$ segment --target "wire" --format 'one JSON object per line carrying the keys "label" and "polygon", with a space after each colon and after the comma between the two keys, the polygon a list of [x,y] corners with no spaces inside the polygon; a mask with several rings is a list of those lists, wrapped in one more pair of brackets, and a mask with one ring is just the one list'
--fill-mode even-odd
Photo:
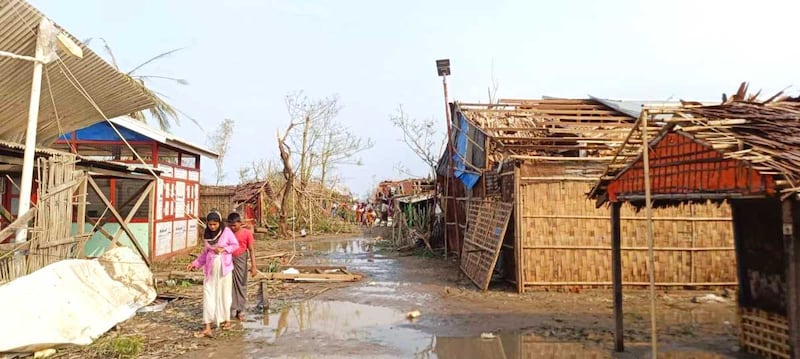
{"label": "wire", "polygon": [[[45,78],[47,82],[47,86],[53,109],[58,130],[60,135],[66,135],[62,128],[60,119],[53,94],[52,89],[49,73],[47,66],[43,66],[44,70]],[[78,153],[72,142],[68,141],[67,142],[70,148],[74,153]]]}

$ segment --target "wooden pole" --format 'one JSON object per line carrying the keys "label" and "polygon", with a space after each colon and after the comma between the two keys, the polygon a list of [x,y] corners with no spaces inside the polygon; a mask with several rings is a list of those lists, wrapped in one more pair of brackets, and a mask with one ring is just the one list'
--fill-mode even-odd
{"label": "wooden pole", "polygon": [[522,208],[522,193],[520,177],[521,177],[521,173],[520,168],[515,165],[514,170],[514,213],[515,228],[514,239],[514,248],[515,256],[517,289],[518,293],[523,293],[525,288],[524,267],[524,243],[522,227]]}
{"label": "wooden pole", "polygon": [[657,359],[657,333],[656,316],[655,293],[654,247],[652,212],[651,191],[649,159],[649,143],[647,130],[648,126],[648,119],[649,113],[644,109],[641,114],[642,137],[643,147],[644,180],[645,190],[645,198],[646,204],[645,208],[646,218],[646,231],[648,250],[648,267],[650,286],[649,284],[650,299],[651,333],[651,342],[652,358]]}
{"label": "wooden pole", "polygon": [[790,198],[782,201],[782,215],[784,246],[787,263],[786,271],[787,287],[787,313],[789,328],[789,341],[791,358],[800,358],[800,308],[797,307],[800,305],[800,244],[797,240],[795,218],[793,205],[794,199]]}
{"label": "wooden pole", "polygon": [[[450,177],[454,179],[453,162],[452,164],[454,153],[452,143],[451,117],[449,108],[446,76],[442,76],[443,84],[443,89],[446,114],[447,136],[447,146],[445,152],[448,156],[447,165],[447,169],[445,177],[444,202],[444,207],[442,208],[444,220],[444,258],[448,259],[448,244],[449,236],[448,215],[450,191]],[[458,219],[456,210],[457,206],[456,202],[453,207],[456,226],[456,231],[458,231]]]}
{"label": "wooden pole", "polygon": [[611,221],[612,243],[612,270],[613,292],[613,299],[615,323],[615,351],[620,352],[624,351],[623,314],[622,278],[621,267],[621,227],[620,214],[621,202],[613,202],[611,205]]}
{"label": "wooden pole", "polygon": [[[47,37],[50,33],[53,26],[48,20],[43,18],[40,22],[38,29],[38,35],[35,50],[35,58],[33,70],[30,100],[23,158],[23,165],[21,177],[19,202],[18,207],[18,216],[21,216],[30,210],[32,188],[33,184],[33,174],[39,111],[43,65],[42,61],[45,56],[45,46],[48,41]],[[19,243],[27,240],[27,226],[22,226],[16,231],[14,242]]]}

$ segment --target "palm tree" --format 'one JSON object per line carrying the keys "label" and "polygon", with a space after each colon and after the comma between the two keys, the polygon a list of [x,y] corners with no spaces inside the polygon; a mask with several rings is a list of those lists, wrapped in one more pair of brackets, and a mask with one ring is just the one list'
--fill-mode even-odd
{"label": "palm tree", "polygon": [[188,81],[184,79],[158,75],[141,75],[136,72],[153,62],[171,55],[184,49],[180,48],[170,50],[157,55],[136,66],[131,70],[126,72],[121,70],[118,65],[116,58],[107,41],[101,37],[96,38],[89,38],[83,42],[88,47],[91,41],[96,39],[102,41],[104,50],[110,58],[111,63],[114,68],[123,73],[137,83],[141,85],[142,90],[154,100],[155,106],[149,109],[129,114],[130,117],[143,122],[147,122],[148,115],[156,121],[161,129],[168,132],[172,123],[179,124],[179,114],[191,120],[195,124],[199,126],[197,120],[166,101],[168,97],[161,93],[153,90],[144,85],[146,80],[166,80],[181,85],[189,85]]}

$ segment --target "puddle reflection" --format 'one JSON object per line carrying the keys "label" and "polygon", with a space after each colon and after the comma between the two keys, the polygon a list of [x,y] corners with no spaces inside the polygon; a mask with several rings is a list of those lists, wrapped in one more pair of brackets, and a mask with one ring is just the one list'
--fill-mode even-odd
{"label": "puddle reflection", "polygon": [[390,308],[339,301],[306,301],[283,309],[279,312],[264,316],[260,322],[251,322],[245,323],[245,327],[249,329],[248,336],[253,338],[266,339],[268,343],[273,343],[283,336],[305,332],[313,332],[323,334],[333,339],[363,339],[368,338],[370,333],[367,329],[384,326],[404,321],[404,313]]}

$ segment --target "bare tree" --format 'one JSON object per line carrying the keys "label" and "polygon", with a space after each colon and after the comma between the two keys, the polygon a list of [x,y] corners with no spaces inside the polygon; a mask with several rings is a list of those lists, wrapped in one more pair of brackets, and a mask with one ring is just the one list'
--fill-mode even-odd
{"label": "bare tree", "polygon": [[278,145],[283,166],[283,174],[285,181],[282,191],[281,205],[279,211],[278,225],[279,235],[282,238],[288,238],[287,216],[288,204],[290,196],[294,194],[295,171],[294,173],[291,159],[292,153],[291,149],[287,143],[287,139],[290,134],[292,129],[298,124],[292,122],[287,128],[282,136],[277,132]]}
{"label": "bare tree", "polygon": [[319,155],[320,181],[321,185],[324,186],[331,170],[340,165],[361,165],[361,160],[352,158],[357,154],[373,147],[374,143],[370,138],[363,139],[354,134],[345,126],[338,123],[331,123],[325,131]]}
{"label": "bare tree", "polygon": [[416,155],[427,165],[429,166],[431,175],[435,176],[435,170],[438,160],[438,156],[436,148],[436,138],[437,133],[434,120],[432,118],[425,120],[421,120],[414,118],[410,118],[404,111],[402,105],[399,105],[396,113],[390,117],[391,122],[396,128],[400,129],[403,135],[403,141],[412,151]]}
{"label": "bare tree", "polygon": [[225,177],[224,168],[224,162],[229,148],[234,126],[234,121],[230,119],[226,119],[221,122],[216,131],[208,135],[207,139],[210,147],[213,151],[217,152],[218,157],[215,161],[216,167],[216,177],[215,181],[216,185],[219,185]]}
{"label": "bare tree", "polygon": [[302,127],[302,131],[294,133],[290,136],[293,145],[299,153],[298,167],[301,191],[305,189],[309,182],[313,173],[315,156],[319,162],[318,151],[315,151],[325,137],[330,125],[341,109],[336,96],[315,100],[304,95],[302,91],[287,94],[285,100],[291,123],[297,123]]}

